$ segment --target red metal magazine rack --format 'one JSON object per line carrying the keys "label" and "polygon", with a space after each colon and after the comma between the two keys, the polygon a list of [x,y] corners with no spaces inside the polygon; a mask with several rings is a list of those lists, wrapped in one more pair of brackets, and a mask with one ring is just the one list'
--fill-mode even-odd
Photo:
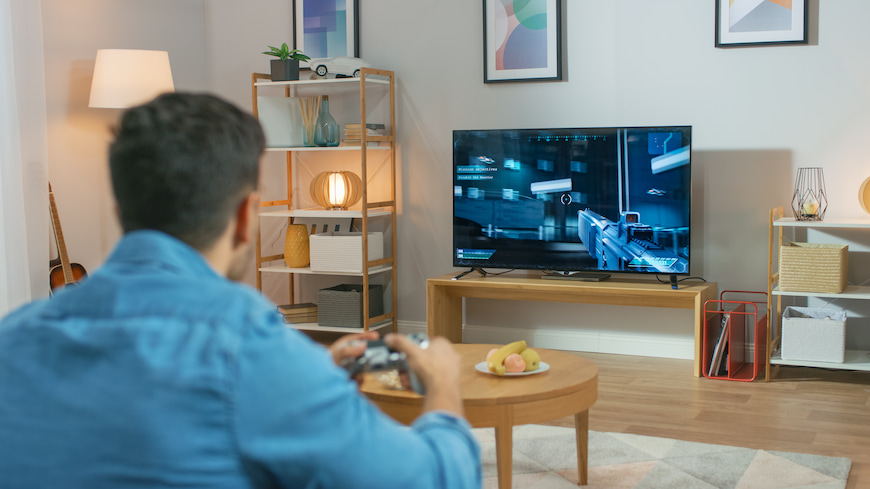
{"label": "red metal magazine rack", "polygon": [[[702,373],[706,378],[743,381],[752,382],[763,369],[766,361],[767,321],[767,292],[759,292],[727,290],[720,293],[720,300],[709,300],[704,304],[703,353]],[[764,301],[744,300],[725,300],[726,294],[756,297],[763,294]]]}

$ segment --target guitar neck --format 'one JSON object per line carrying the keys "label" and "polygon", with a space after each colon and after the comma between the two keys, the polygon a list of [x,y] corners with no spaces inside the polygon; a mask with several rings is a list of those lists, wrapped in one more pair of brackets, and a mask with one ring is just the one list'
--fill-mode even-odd
{"label": "guitar neck", "polygon": [[65,283],[70,284],[75,282],[75,280],[67,253],[65,243],[53,193],[51,188],[51,184],[49,183],[50,214],[55,235],[57,248]]}

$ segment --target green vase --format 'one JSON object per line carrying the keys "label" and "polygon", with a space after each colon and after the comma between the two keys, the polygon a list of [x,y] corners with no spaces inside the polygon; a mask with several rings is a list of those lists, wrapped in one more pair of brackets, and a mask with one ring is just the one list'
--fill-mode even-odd
{"label": "green vase", "polygon": [[340,139],[340,133],[338,124],[329,112],[329,105],[328,96],[323,96],[320,110],[315,131],[315,145],[320,146],[333,147],[339,145]]}

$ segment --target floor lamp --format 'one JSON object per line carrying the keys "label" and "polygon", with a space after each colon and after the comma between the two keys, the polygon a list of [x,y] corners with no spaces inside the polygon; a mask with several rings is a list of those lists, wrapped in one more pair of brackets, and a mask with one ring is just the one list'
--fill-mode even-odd
{"label": "floor lamp", "polygon": [[112,49],[99,49],[97,54],[90,94],[89,107],[98,108],[127,108],[144,103],[163,93],[175,91],[167,51]]}

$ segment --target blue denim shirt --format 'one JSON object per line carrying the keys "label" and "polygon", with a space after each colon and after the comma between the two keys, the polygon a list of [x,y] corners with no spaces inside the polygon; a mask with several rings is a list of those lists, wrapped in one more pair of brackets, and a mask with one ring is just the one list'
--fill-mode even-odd
{"label": "blue denim shirt", "polygon": [[322,488],[469,488],[481,486],[479,449],[466,421],[438,411],[421,416],[410,428],[395,423],[359,394],[356,384],[335,364],[326,349],[284,325],[274,306],[253,289],[220,277],[194,248],[154,230],[126,234],[103,267],[78,286],[62,290],[51,299],[28,304],[0,321],[0,487],[5,489],[175,487],[230,488],[265,487]]}

